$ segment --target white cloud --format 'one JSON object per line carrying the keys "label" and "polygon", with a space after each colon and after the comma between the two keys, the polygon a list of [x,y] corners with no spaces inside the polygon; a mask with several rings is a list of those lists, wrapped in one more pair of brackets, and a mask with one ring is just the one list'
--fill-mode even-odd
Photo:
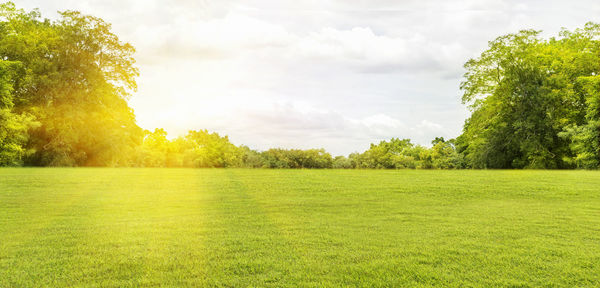
{"label": "white cloud", "polygon": [[383,114],[377,114],[365,118],[361,120],[356,122],[356,123],[360,123],[368,127],[384,127],[397,128],[404,127],[403,123],[397,119],[395,119],[387,115]]}
{"label": "white cloud", "polygon": [[[264,105],[247,103],[243,108],[234,109],[225,113],[220,113],[219,117],[204,113],[196,114],[193,122],[197,124],[188,129],[206,129],[229,135],[231,140],[237,144],[244,144],[262,150],[274,147],[303,148],[315,148],[326,147],[336,155],[343,155],[367,149],[370,143],[377,142],[395,137],[402,138],[411,138],[419,143],[425,144],[429,143],[431,133],[442,133],[434,135],[448,137],[443,126],[424,119],[415,126],[406,125],[400,120],[385,114],[375,114],[360,118],[351,117],[334,110],[326,110],[314,107],[304,102],[281,102]],[[172,135],[185,133],[178,124],[180,120],[177,114],[167,113],[153,120],[162,124]],[[212,103],[210,107],[219,107],[218,103]]]}

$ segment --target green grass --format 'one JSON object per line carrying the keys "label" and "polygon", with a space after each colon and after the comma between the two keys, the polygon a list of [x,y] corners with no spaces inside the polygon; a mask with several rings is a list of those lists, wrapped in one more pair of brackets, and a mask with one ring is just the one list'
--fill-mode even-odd
{"label": "green grass", "polygon": [[78,287],[202,286],[249,287],[429,286],[600,287],[600,172],[566,171],[398,171],[171,169],[0,169],[0,287]]}

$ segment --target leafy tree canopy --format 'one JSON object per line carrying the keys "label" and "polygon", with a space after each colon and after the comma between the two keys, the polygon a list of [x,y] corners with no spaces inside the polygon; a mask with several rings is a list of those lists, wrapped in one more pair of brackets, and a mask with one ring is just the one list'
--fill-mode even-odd
{"label": "leafy tree canopy", "polygon": [[572,31],[563,30],[557,38],[541,39],[539,31],[527,30],[499,37],[489,43],[489,48],[478,57],[464,64],[467,71],[462,82],[463,100],[472,109],[472,116],[465,122],[464,133],[456,140],[470,167],[477,168],[572,168],[579,162],[585,162],[584,166],[592,167],[590,157],[598,159],[597,149],[581,143],[592,142],[598,131],[593,131],[594,121],[598,116],[593,107],[594,99],[598,97],[596,75],[600,75],[600,44],[598,40],[600,26],[589,22],[584,28]]}
{"label": "leafy tree canopy", "polygon": [[32,115],[40,124],[30,132],[26,148],[34,152],[25,160],[32,165],[68,166],[83,165],[127,165],[129,156],[142,135],[142,130],[136,125],[134,115],[126,100],[136,88],[135,77],[139,74],[133,57],[134,49],[130,44],[121,42],[110,30],[110,25],[98,18],[83,15],[75,11],[60,12],[60,19],[55,21],[41,18],[39,11],[25,12],[9,2],[0,6],[0,54],[3,60],[17,63],[11,77],[12,111],[18,115]]}

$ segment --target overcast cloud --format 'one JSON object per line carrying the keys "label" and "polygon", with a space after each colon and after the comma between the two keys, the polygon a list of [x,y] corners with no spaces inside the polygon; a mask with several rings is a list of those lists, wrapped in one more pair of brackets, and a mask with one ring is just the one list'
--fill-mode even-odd
{"label": "overcast cloud", "polygon": [[574,29],[589,21],[600,22],[600,1],[504,1],[500,0],[438,1],[341,0],[335,1],[303,0],[196,0],[22,0],[15,3],[25,9],[40,8],[46,18],[54,18],[58,10],[77,10],[100,17],[113,24],[114,33],[137,48],[136,58],[140,69],[139,90],[129,102],[136,112],[139,125],[150,130],[163,126],[173,138],[191,129],[206,129],[228,135],[233,142],[261,150],[273,147],[298,148],[322,147],[337,155],[366,150],[370,143],[394,137],[409,138],[420,144],[428,144],[435,136],[458,137],[468,113],[460,101],[460,85],[463,63],[482,52],[488,41],[500,35],[530,28],[544,30],[545,35],[553,35],[563,27]]}

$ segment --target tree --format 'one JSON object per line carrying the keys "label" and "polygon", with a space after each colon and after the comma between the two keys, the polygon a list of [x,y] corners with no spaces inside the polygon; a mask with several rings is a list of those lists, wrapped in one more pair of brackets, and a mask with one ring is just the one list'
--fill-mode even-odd
{"label": "tree", "polygon": [[243,150],[239,148],[230,142],[227,136],[222,137],[216,133],[210,133],[206,130],[190,131],[182,140],[183,150],[184,156],[183,160],[184,166],[193,167],[242,167],[245,154]]}
{"label": "tree", "polygon": [[174,167],[181,166],[180,152],[177,146],[178,142],[172,142],[167,139],[167,134],[165,130],[157,128],[154,132],[145,131],[145,135],[141,145],[138,148],[138,154],[134,165],[144,167]]}
{"label": "tree", "polygon": [[565,127],[563,132],[558,135],[564,138],[570,140],[570,148],[576,154],[572,157],[565,160],[574,164],[577,168],[594,169],[599,168],[600,162],[600,76],[591,76],[587,77],[582,77],[578,78],[578,84],[583,90],[586,106],[585,123],[580,125],[572,125]]}
{"label": "tree", "polygon": [[343,156],[337,156],[333,159],[332,168],[339,169],[348,169],[355,168],[353,165],[352,160],[347,157]]}
{"label": "tree", "polygon": [[136,88],[135,78],[138,74],[133,57],[134,49],[130,44],[122,43],[110,30],[110,25],[98,18],[83,15],[74,11],[60,12],[61,18],[56,21],[42,19],[39,11],[26,12],[9,2],[0,6],[0,55],[6,60],[19,63],[24,68],[15,76],[13,88],[14,112],[32,114],[40,123],[39,128],[31,131],[27,148],[35,152],[26,160],[33,165],[69,166],[90,165],[129,165],[135,146],[139,145],[143,135],[142,130],[136,125],[134,115],[126,100]]}
{"label": "tree", "polygon": [[0,166],[18,166],[22,164],[22,158],[27,155],[27,150],[24,146],[28,140],[28,130],[38,124],[33,120],[33,117],[25,113],[21,114],[16,114],[12,112],[14,105],[12,95],[15,71],[21,69],[20,63],[0,60]]}
{"label": "tree", "polygon": [[294,169],[309,168],[332,168],[333,164],[333,157],[323,149],[309,149],[305,150],[295,149],[270,149],[262,153],[263,160],[265,164],[264,166],[270,168],[290,168]]}
{"label": "tree", "polygon": [[585,96],[577,79],[599,73],[600,53],[597,37],[599,29],[598,25],[589,23],[583,28],[573,31],[562,31],[558,38],[544,40],[539,37],[539,31],[525,30],[518,33],[502,36],[491,42],[488,49],[477,58],[469,60],[465,65],[467,72],[461,85],[463,92],[463,103],[469,104],[472,114],[465,124],[462,135],[457,139],[457,146],[471,168],[572,168],[572,159],[574,152],[569,147],[569,139],[559,136],[567,127],[580,126],[585,122]]}
{"label": "tree", "polygon": [[443,137],[436,137],[432,142],[433,145],[431,149],[429,149],[430,153],[431,164],[432,168],[441,169],[455,169],[464,168],[464,162],[463,155],[456,150],[455,141],[454,139],[449,140],[445,141]]}

